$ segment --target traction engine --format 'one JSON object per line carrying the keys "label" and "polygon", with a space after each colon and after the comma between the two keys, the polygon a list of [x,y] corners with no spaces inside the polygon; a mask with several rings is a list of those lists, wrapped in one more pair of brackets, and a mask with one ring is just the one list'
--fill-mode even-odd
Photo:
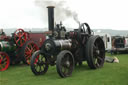
{"label": "traction engine", "polygon": [[22,61],[27,64],[30,64],[30,60],[32,55],[35,51],[39,50],[39,47],[41,47],[45,39],[45,35],[42,33],[38,33],[26,32],[22,29],[18,29],[10,36],[6,36],[5,33],[0,35],[0,71],[2,71],[6,70],[9,66],[11,64],[17,64],[21,62],[19,61]]}
{"label": "traction engine", "polygon": [[[103,40],[99,36],[95,36],[93,35],[89,25],[86,23],[82,23],[79,27],[78,29],[74,29],[73,31],[67,32],[66,31],[65,27],[60,24],[59,24],[54,27],[54,7],[50,6],[49,5],[48,10],[49,27],[52,31],[52,37],[49,37],[51,38],[45,40],[43,44],[39,50],[33,53],[31,61],[31,68],[32,72],[36,75],[42,75],[46,73],[50,64],[52,66],[56,65],[56,68],[58,73],[62,78],[66,77],[71,76],[72,73],[74,69],[75,64],[80,63],[78,64],[82,64],[83,61],[87,61],[88,66],[92,69],[96,69],[102,67],[104,64],[105,52],[105,48]],[[58,32],[56,29],[56,28],[59,30]]]}

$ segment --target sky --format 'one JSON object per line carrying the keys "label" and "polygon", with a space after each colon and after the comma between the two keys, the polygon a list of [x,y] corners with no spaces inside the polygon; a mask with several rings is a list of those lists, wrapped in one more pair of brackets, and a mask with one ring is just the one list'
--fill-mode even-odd
{"label": "sky", "polygon": [[[65,2],[64,3],[62,8],[67,8],[74,13],[74,12],[77,13],[78,17],[78,18],[81,23],[86,22],[90,25],[91,29],[105,29],[124,30],[128,30],[128,0],[63,0]],[[9,28],[48,28],[47,14],[47,10],[46,6],[48,5],[41,6],[39,6],[41,5],[36,3],[37,1],[42,3],[41,0],[5,0],[0,0],[0,28],[4,28],[2,29]],[[68,16],[63,19],[62,15],[60,18],[59,15],[59,14],[63,14],[66,12],[60,11],[60,13],[55,12],[58,17],[56,15],[55,19],[55,23],[56,21],[57,23],[62,19],[64,25],[68,28],[77,28],[78,26],[78,25],[73,18],[74,17]],[[58,3],[62,0],[42,0],[42,1],[55,1],[53,2]],[[55,6],[57,7],[61,7],[61,5],[59,6]],[[57,11],[57,8],[55,8],[55,11]],[[53,4],[52,4],[51,5],[55,5]],[[49,5],[51,4],[47,4]],[[59,18],[59,21],[58,19]]]}

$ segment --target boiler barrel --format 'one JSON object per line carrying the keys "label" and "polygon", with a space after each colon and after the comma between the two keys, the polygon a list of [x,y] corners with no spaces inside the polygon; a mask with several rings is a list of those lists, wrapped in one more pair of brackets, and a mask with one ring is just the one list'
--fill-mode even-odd
{"label": "boiler barrel", "polygon": [[16,50],[16,46],[14,45],[11,46],[9,42],[5,41],[1,41],[0,44],[0,51],[7,52],[15,51]]}
{"label": "boiler barrel", "polygon": [[[54,51],[58,50],[59,51],[69,49],[71,49],[71,46],[72,44],[70,39],[64,40],[56,40],[48,39],[43,43],[45,44],[43,44],[45,48],[44,49],[48,51],[52,51],[50,50]],[[53,49],[56,48],[56,50]]]}
{"label": "boiler barrel", "polygon": [[54,40],[54,42],[57,48],[59,48],[61,50],[67,49],[71,49],[71,44],[72,46],[71,41],[70,39],[67,40]]}

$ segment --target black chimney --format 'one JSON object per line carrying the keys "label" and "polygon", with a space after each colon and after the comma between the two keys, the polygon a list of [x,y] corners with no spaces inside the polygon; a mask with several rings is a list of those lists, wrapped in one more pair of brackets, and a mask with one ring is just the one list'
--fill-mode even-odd
{"label": "black chimney", "polygon": [[49,31],[52,31],[53,33],[54,29],[54,6],[50,6],[46,7],[48,8],[48,23]]}

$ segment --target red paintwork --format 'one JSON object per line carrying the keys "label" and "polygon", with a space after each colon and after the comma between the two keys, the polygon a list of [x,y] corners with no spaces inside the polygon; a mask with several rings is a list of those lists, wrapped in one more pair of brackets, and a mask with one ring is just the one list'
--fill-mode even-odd
{"label": "red paintwork", "polygon": [[34,64],[37,64],[40,54],[39,56],[38,54],[35,60]]}
{"label": "red paintwork", "polygon": [[33,42],[37,42],[35,43],[40,47],[41,47],[43,43],[46,39],[46,36],[42,33],[29,33],[30,40],[35,41]]}
{"label": "red paintwork", "polygon": [[40,32],[36,33],[32,32],[26,32],[22,29],[17,29],[14,34],[14,38],[15,42],[17,45],[17,46],[22,47],[25,43],[25,42],[30,40],[36,42],[36,44],[39,46],[37,47],[41,47],[46,38],[43,32],[38,33]]}
{"label": "red paintwork", "polygon": [[26,48],[25,49],[25,57],[27,64],[30,64],[31,57],[34,52],[38,50],[39,50],[39,48],[34,42],[30,42]]}
{"label": "red paintwork", "polygon": [[9,56],[4,52],[0,52],[0,71],[4,71],[5,70],[9,67],[10,61]]}
{"label": "red paintwork", "polygon": [[27,36],[26,31],[25,33],[23,29],[17,29],[14,34],[14,39],[16,43],[19,47],[22,47],[27,40]]}
{"label": "red paintwork", "polygon": [[[43,43],[46,39],[46,37],[44,33],[42,32],[38,33],[30,32],[25,32],[24,30],[20,29],[19,29],[15,31],[14,36],[14,40],[18,47],[16,50],[16,51],[23,46],[26,42],[32,40],[30,41],[34,41],[34,43],[28,43],[31,45],[27,45],[30,47],[26,47],[25,53],[25,57],[27,61],[26,60],[27,64],[30,64],[30,62],[29,62],[31,58],[32,53],[37,50],[39,50],[39,49],[42,45]],[[10,61],[10,59],[7,53],[3,52],[0,52],[0,71],[4,71],[5,70],[9,67]],[[1,35],[0,36],[0,41],[5,40],[3,41],[8,41],[12,39],[12,37],[11,36]],[[3,56],[5,56],[4,59],[6,58],[6,60],[3,60]],[[3,66],[5,67],[2,67],[4,62],[5,63],[7,63]],[[18,56],[20,55],[15,55]],[[35,43],[37,44],[34,44]],[[32,46],[34,47],[31,47]]]}

